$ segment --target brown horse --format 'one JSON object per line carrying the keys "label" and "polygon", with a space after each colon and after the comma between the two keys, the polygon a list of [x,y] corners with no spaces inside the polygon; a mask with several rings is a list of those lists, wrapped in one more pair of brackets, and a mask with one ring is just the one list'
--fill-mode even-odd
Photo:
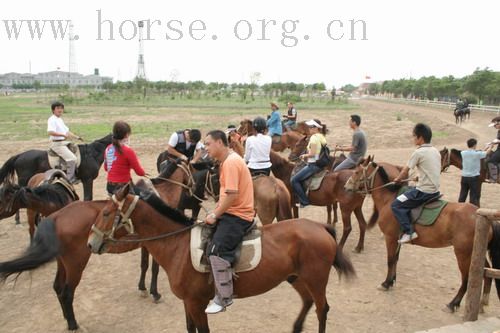
{"label": "brown horse", "polygon": [[[299,133],[295,131],[284,132],[278,139],[273,138],[271,149],[275,151],[281,152],[288,148],[294,147],[296,143],[299,139],[303,137],[303,134]],[[246,119],[241,121],[238,129],[238,133],[242,136],[245,137],[256,134],[252,124],[251,120]]]}
{"label": "brown horse", "polygon": [[[73,309],[73,301],[75,292],[91,254],[87,246],[87,239],[92,226],[100,211],[105,207],[106,201],[96,201],[82,202],[76,201],[51,214],[48,218],[41,221],[31,244],[22,256],[9,262],[0,263],[0,279],[5,279],[10,275],[37,268],[57,258],[57,270],[53,286],[61,306],[64,317],[67,321],[69,330],[77,330],[78,326]],[[164,201],[177,205],[180,199],[182,188],[176,183],[185,184],[189,181],[184,169],[176,168],[169,178],[155,179],[151,180],[155,183],[155,188]],[[139,248],[141,244],[137,243],[117,244],[110,247],[110,253],[122,253]],[[156,290],[158,270],[158,264],[152,266],[151,292],[155,298],[162,296]],[[143,275],[147,269],[147,261],[141,263],[142,273],[138,289],[145,290]],[[168,177],[168,172],[160,175]]]}
{"label": "brown horse", "polygon": [[[314,302],[319,323],[319,332],[325,332],[327,312],[329,308],[325,293],[332,264],[340,274],[345,274],[348,278],[355,274],[352,264],[342,253],[335,240],[335,233],[333,228],[305,219],[267,225],[262,228],[262,259],[254,270],[238,273],[238,278],[234,282],[234,293],[240,298],[250,297],[267,292],[286,280],[296,289],[303,301],[303,307],[294,325],[294,332],[300,332],[307,313]],[[197,226],[182,214],[166,205],[152,194],[138,201],[130,216],[139,239],[161,265],[167,273],[172,291],[175,295],[183,300],[184,304],[188,332],[209,332],[208,320],[204,310],[214,294],[213,284],[209,283],[209,273],[199,273],[193,267],[190,256],[190,233],[186,231]],[[121,224],[116,222],[135,200],[134,196],[129,195],[127,186],[116,194],[115,199],[108,202],[97,219],[89,238],[89,246],[95,254],[108,251],[108,241],[115,238],[114,231]]]}
{"label": "brown horse", "polygon": [[[346,185],[346,189],[371,194],[375,205],[374,214],[370,220],[368,227],[372,227],[378,222],[379,226],[385,237],[387,250],[388,273],[386,279],[381,285],[381,289],[386,290],[393,286],[396,278],[396,268],[399,256],[400,247],[397,242],[400,234],[400,227],[392,212],[391,205],[397,195],[399,187],[388,181],[395,178],[401,172],[397,167],[387,163],[381,163],[377,164],[369,157],[358,166]],[[429,226],[414,225],[419,237],[411,242],[414,244],[430,248],[439,248],[453,246],[461,275],[461,285],[456,295],[447,306],[450,312],[456,311],[466,291],[475,230],[475,214],[477,207],[467,203],[450,203],[446,205],[433,225]],[[497,224],[494,229],[489,231],[488,238],[490,252],[494,268],[500,267],[500,228]]]}
{"label": "brown horse", "polygon": [[[362,207],[365,197],[359,194],[350,193],[344,190],[344,185],[352,174],[354,170],[342,170],[334,173],[330,172],[325,176],[319,189],[314,191],[309,191],[309,198],[311,205],[322,206],[332,205],[338,202],[341,210],[343,226],[343,233],[339,245],[343,247],[352,229],[351,222],[351,214],[354,213],[358,221],[360,232],[358,243],[354,251],[361,252],[364,248],[364,240],[366,228],[366,223],[362,211]],[[272,165],[271,169],[274,175],[283,181],[291,193],[293,193],[290,180],[292,172],[296,165],[276,153],[272,151],[270,157]],[[294,217],[298,217],[298,209],[295,204],[296,201],[295,196],[292,195]]]}
{"label": "brown horse", "polygon": [[[288,189],[282,180],[269,176],[260,176],[258,177],[253,177],[254,195],[255,210],[262,224],[270,224],[275,220],[280,221],[292,218],[291,205],[291,197]],[[240,142],[234,140],[229,143],[229,146],[242,157],[244,156],[244,148]]]}
{"label": "brown horse", "polygon": [[[445,147],[440,151],[441,157],[441,172],[446,172],[450,165],[452,165],[461,170],[462,170],[462,160],[461,151],[456,149],[450,149]],[[480,199],[483,181],[484,183],[487,178],[487,167],[485,162],[484,164],[482,160],[479,179],[479,199]]]}

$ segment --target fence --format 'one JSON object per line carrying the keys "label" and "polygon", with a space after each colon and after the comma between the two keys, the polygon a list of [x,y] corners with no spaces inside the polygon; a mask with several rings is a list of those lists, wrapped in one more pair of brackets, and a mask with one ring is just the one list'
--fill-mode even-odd
{"label": "fence", "polygon": [[478,319],[478,314],[480,309],[481,295],[483,279],[485,277],[500,279],[500,269],[484,268],[487,246],[487,238],[488,232],[494,222],[500,220],[500,211],[492,209],[478,209],[476,213],[477,215],[476,220],[474,242],[469,272],[464,319],[466,321],[474,321]]}
{"label": "fence", "polygon": [[[369,98],[391,102],[400,103],[429,106],[434,107],[438,107],[450,109],[454,109],[457,103],[441,101],[425,100],[410,99],[398,98],[391,98],[379,96],[366,96]],[[479,105],[475,104],[469,104],[470,109],[471,107],[471,112],[477,111],[488,112],[492,112],[500,114],[500,106]]]}

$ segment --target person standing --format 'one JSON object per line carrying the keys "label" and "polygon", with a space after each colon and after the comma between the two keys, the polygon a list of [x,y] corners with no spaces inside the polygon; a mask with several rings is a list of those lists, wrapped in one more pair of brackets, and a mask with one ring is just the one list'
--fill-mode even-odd
{"label": "person standing", "polygon": [[110,196],[122,187],[131,181],[130,170],[134,170],[138,176],[145,176],[145,172],[138,159],[133,149],[129,147],[129,143],[131,132],[131,128],[128,123],[121,121],[116,121],[113,127],[113,136],[112,143],[106,149],[104,153],[104,168],[107,173],[107,181],[106,190]]}
{"label": "person standing", "polygon": [[408,177],[410,169],[416,168],[419,174],[417,186],[408,190],[396,198],[391,205],[392,211],[403,231],[402,237],[397,241],[401,244],[406,243],[418,238],[418,234],[413,229],[410,215],[411,209],[415,208],[440,195],[440,184],[441,156],[438,150],[431,145],[432,131],[430,127],[422,123],[417,123],[413,130],[413,140],[417,148],[411,156],[407,164],[393,181],[397,183],[402,181]]}
{"label": "person standing", "polygon": [[365,156],[367,149],[367,140],[364,131],[360,129],[361,119],[359,115],[351,115],[350,118],[349,125],[353,132],[352,142],[350,146],[341,146],[337,145],[335,149],[337,150],[346,151],[350,152],[347,158],[336,167],[333,171],[339,171],[345,169],[349,169],[354,168],[359,160]]}
{"label": "person standing", "polygon": [[77,159],[75,155],[67,146],[71,143],[70,139],[72,138],[82,140],[82,138],[71,132],[62,119],[62,115],[64,111],[64,104],[58,101],[51,104],[52,115],[48,120],[47,131],[51,142],[50,149],[63,159],[66,163],[67,168],[66,173],[68,179],[71,184],[76,183],[76,167]]}
{"label": "person standing", "polygon": [[214,314],[225,310],[227,306],[232,305],[233,284],[231,267],[235,261],[235,251],[243,239],[244,235],[251,226],[255,215],[254,206],[254,195],[252,178],[243,158],[229,149],[226,134],[218,129],[208,133],[205,139],[205,147],[210,157],[220,162],[220,197],[215,209],[207,215],[204,222],[211,225],[217,225],[208,249],[208,256],[211,266],[217,294],[204,311],[208,314]]}
{"label": "person standing", "polygon": [[[487,159],[487,164],[489,172],[489,177],[488,182],[492,183],[496,183],[500,180],[498,176],[500,163],[500,149],[498,148],[500,144],[500,116],[496,116],[498,117],[493,118],[489,126],[489,127],[493,127],[497,130],[497,134],[496,139],[489,143],[489,150],[490,154]],[[492,148],[496,146],[496,150],[492,153]]]}
{"label": "person standing", "polygon": [[481,165],[481,159],[485,158],[491,147],[491,146],[485,151],[480,151],[476,150],[477,144],[477,139],[472,138],[467,141],[468,149],[461,152],[462,160],[462,168],[461,187],[458,202],[465,202],[468,194],[469,194],[469,202],[479,207],[480,205],[480,178],[479,180]]}
{"label": "person standing", "polygon": [[282,130],[281,116],[280,113],[278,105],[274,103],[270,103],[272,111],[270,116],[268,120],[267,119],[268,134],[271,138],[274,136],[281,136],[283,131]]}

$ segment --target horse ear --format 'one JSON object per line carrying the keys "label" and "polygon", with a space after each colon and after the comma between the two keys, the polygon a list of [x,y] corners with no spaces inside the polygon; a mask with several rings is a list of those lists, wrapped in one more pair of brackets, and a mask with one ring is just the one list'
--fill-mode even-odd
{"label": "horse ear", "polygon": [[122,201],[126,196],[129,192],[130,185],[128,182],[127,184],[122,187],[122,188],[117,191],[115,195],[117,200],[120,201]]}

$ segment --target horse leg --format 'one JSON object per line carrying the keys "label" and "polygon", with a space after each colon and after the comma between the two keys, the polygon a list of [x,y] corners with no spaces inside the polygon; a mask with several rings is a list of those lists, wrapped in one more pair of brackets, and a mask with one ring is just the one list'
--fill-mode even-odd
{"label": "horse leg", "polygon": [[338,245],[339,247],[343,248],[344,245],[352,229],[351,220],[351,216],[352,210],[349,209],[342,204],[341,203],[340,208],[342,217],[343,227],[343,231],[341,239]]}
{"label": "horse leg", "polygon": [[38,218],[37,220],[38,215],[37,212],[34,211],[30,209],[27,209],[27,215],[28,223],[29,227],[30,241],[32,241],[34,235],[35,229],[36,224],[37,226]]}
{"label": "horse leg", "polygon": [[309,292],[304,284],[298,279],[290,278],[288,281],[292,286],[299,294],[302,300],[303,305],[301,310],[294,324],[292,333],[297,333],[302,332],[303,324],[308,313],[313,304],[313,300]]}
{"label": "horse leg", "polygon": [[20,224],[20,214],[18,209],[15,214],[15,224],[18,225]]}
{"label": "horse leg", "polygon": [[190,315],[186,306],[186,303],[184,303],[185,315],[187,331],[189,333],[196,333],[196,327],[193,320]]}
{"label": "horse leg", "polygon": [[327,214],[327,224],[331,225],[332,223],[331,214],[332,216],[332,205],[328,205],[326,206]]}
{"label": "horse leg", "polygon": [[[85,256],[77,262],[70,262],[69,264],[67,260],[63,262],[66,275],[65,282],[60,294],[60,301],[64,310],[62,311],[65,315],[68,325],[68,330],[78,330],[78,325],[74,314],[73,303],[75,290],[79,283],[81,279],[82,273],[90,256]],[[70,256],[67,258],[72,258],[74,261],[74,257]]]}
{"label": "horse leg", "polygon": [[91,201],[93,197],[93,180],[82,180],[83,187],[84,193],[84,201]]}
{"label": "horse leg", "polygon": [[400,246],[397,241],[397,237],[396,239],[386,235],[387,262],[388,268],[386,279],[379,288],[381,290],[386,291],[393,287],[396,280],[396,273],[397,263],[399,258]]}
{"label": "horse leg", "polygon": [[[64,267],[61,262],[57,259],[57,269],[56,274],[53,285],[53,288],[56,294],[62,310],[64,318],[66,319],[67,317],[66,313],[66,309],[63,302],[62,295],[63,288],[65,281],[66,275],[65,277],[65,272]],[[69,322],[68,325],[69,327]]]}
{"label": "horse leg", "polygon": [[[490,278],[484,277],[484,281],[483,292],[481,300],[481,307],[480,312],[484,314],[484,307],[489,305],[489,295],[491,291],[492,282],[492,278]],[[485,260],[485,265],[486,269],[491,267],[488,261],[489,260]]]}
{"label": "horse leg", "polygon": [[158,293],[157,284],[158,280],[159,268],[159,264],[152,258],[151,274],[151,278],[150,293],[152,296],[155,303],[158,303],[162,295]]}
{"label": "horse leg", "polygon": [[338,203],[339,202],[335,201],[332,206],[333,211],[334,215],[334,219],[333,222],[335,225],[338,221],[338,215],[337,211],[338,207]]}
{"label": "horse leg", "polygon": [[143,247],[141,247],[141,270],[140,277],[138,285],[138,289],[140,290],[143,297],[147,297],[147,290],[145,284],[145,279],[146,275],[149,265],[149,252]]}
{"label": "horse leg", "polygon": [[354,213],[358,221],[359,229],[360,232],[358,244],[355,248],[354,252],[358,253],[362,252],[364,248],[364,241],[367,224],[364,218],[364,216],[362,212],[362,207],[358,207],[354,209]]}
{"label": "horse leg", "polygon": [[454,247],[454,249],[462,279],[460,287],[456,295],[448,305],[447,303],[447,308],[450,312],[454,312],[460,305],[461,301],[467,290],[468,276],[471,257],[471,248],[467,251],[464,249]]}
{"label": "horse leg", "polygon": [[186,314],[186,318],[187,320],[189,315],[189,317],[199,333],[210,333],[207,316],[205,312],[204,313],[205,309],[208,304],[209,300],[207,299],[185,299],[184,303]]}

